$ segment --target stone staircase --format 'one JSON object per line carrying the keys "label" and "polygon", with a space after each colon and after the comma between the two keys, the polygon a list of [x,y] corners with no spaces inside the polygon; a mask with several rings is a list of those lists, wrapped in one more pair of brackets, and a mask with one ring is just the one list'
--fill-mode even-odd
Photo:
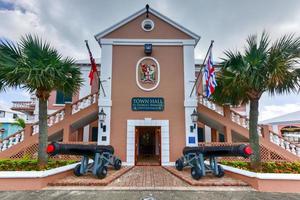
{"label": "stone staircase", "polygon": [[[48,131],[49,141],[52,137],[56,139],[58,138],[62,139],[67,142],[69,141],[70,134],[80,128],[84,126],[89,124],[97,119],[98,115],[98,93],[94,93],[87,96],[71,104],[66,104],[65,107],[48,116]],[[36,123],[27,125],[24,129],[4,139],[0,144],[0,158],[9,158],[19,153],[25,149],[29,147],[38,143],[39,126],[37,121]]]}
{"label": "stone staircase", "polygon": [[[199,121],[205,124],[210,127],[215,129],[224,134],[226,142],[230,143],[235,142],[247,142],[249,138],[249,119],[232,110],[229,106],[220,106],[209,100],[205,96],[201,95],[198,98],[198,109]],[[300,144],[295,143],[291,142],[274,132],[269,129],[268,125],[258,125],[257,129],[260,137],[260,142],[261,148],[267,152],[263,152],[262,157],[263,160],[282,160],[293,161],[300,160]]]}

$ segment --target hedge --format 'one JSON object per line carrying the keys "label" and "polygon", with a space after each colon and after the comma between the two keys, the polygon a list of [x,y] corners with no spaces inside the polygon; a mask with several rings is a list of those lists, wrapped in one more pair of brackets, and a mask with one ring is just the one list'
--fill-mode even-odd
{"label": "hedge", "polygon": [[[263,162],[262,165],[262,170],[260,171],[256,171],[254,172],[271,173],[287,173],[300,174],[300,162]],[[221,161],[220,164],[221,164],[234,167],[237,168],[250,171],[255,171],[250,168],[250,164],[249,162],[235,161]]]}
{"label": "hedge", "polygon": [[[0,160],[0,171],[40,171],[40,170],[37,164],[37,160],[21,159],[19,160]],[[55,168],[71,164],[72,164],[78,161],[67,160],[69,161],[63,160],[49,160],[47,166],[42,170],[46,170]]]}

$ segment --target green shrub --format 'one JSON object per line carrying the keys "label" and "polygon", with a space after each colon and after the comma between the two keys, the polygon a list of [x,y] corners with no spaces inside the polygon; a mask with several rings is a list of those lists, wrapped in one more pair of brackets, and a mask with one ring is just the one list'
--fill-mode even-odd
{"label": "green shrub", "polygon": [[[39,169],[37,164],[37,160],[24,159],[16,160],[10,160],[6,159],[8,160],[0,160],[0,171],[37,171],[41,170]],[[78,161],[68,160],[69,161],[63,160],[49,160],[47,165],[45,169],[44,170],[52,169],[55,168],[71,164],[72,164]]]}
{"label": "green shrub", "polygon": [[[255,172],[272,173],[289,173],[300,174],[300,162],[263,162],[262,165],[262,169],[261,171],[257,171]],[[250,168],[250,164],[249,162],[237,161],[221,161],[220,164],[221,164],[237,168],[250,171],[254,171]]]}

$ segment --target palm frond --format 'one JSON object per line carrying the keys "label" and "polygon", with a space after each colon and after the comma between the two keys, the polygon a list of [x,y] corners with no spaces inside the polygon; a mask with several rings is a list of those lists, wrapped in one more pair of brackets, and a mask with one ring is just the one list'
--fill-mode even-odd
{"label": "palm frond", "polygon": [[295,38],[293,34],[288,34],[290,35],[285,35],[280,38],[274,43],[270,49],[269,54],[268,64],[266,66],[268,70],[268,79],[267,86],[270,94],[274,94],[276,93],[281,94],[286,93],[295,92],[299,89],[300,81],[300,75],[296,69],[295,71],[295,67],[298,63],[300,56],[300,37]]}
{"label": "palm frond", "polygon": [[30,92],[37,91],[41,93],[49,94],[52,90],[56,90],[58,89],[70,94],[74,93],[79,90],[82,83],[82,80],[80,70],[76,67],[73,59],[69,58],[63,59],[62,55],[46,41],[36,35],[27,34],[21,38],[19,43],[17,45],[7,42],[1,42],[3,43],[0,47],[0,82],[6,87],[16,87],[20,86],[30,91]]}
{"label": "palm frond", "polygon": [[271,45],[270,44],[270,38],[267,32],[263,31],[260,37],[256,35],[251,35],[248,37],[244,53],[237,51],[228,50],[224,52],[225,56],[222,60],[220,74],[217,80],[218,84],[214,98],[217,102],[230,102],[234,105],[242,101],[246,101],[252,98],[260,98],[263,92],[267,91],[271,94],[279,93],[279,94],[299,91],[300,85],[300,76],[299,69],[295,70],[295,65],[299,65],[300,53],[300,37],[296,37],[292,34],[282,36]]}
{"label": "palm frond", "polygon": [[12,124],[12,125],[22,127],[20,128],[25,128],[26,125],[25,120],[21,118],[17,118],[15,122],[13,123]]}

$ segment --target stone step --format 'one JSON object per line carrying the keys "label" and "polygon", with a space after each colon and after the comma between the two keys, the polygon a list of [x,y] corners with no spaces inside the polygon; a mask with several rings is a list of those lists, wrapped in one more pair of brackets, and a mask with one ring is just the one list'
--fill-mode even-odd
{"label": "stone step", "polygon": [[208,174],[200,179],[201,180],[196,180],[191,177],[190,168],[185,168],[181,171],[176,170],[176,168],[174,167],[164,167],[165,169],[175,176],[179,178],[187,183],[192,186],[237,186],[239,187],[248,186],[250,185],[240,180],[230,177],[225,174],[225,176],[220,178],[213,176],[215,175],[209,174]]}
{"label": "stone step", "polygon": [[123,167],[119,170],[116,170],[111,167],[109,167],[107,177],[103,179],[99,179],[94,176],[90,173],[89,173],[86,175],[85,175],[78,177],[74,175],[69,176],[62,179],[57,180],[52,183],[49,183],[48,186],[105,186],[107,185],[127,172],[133,168],[131,167]]}

